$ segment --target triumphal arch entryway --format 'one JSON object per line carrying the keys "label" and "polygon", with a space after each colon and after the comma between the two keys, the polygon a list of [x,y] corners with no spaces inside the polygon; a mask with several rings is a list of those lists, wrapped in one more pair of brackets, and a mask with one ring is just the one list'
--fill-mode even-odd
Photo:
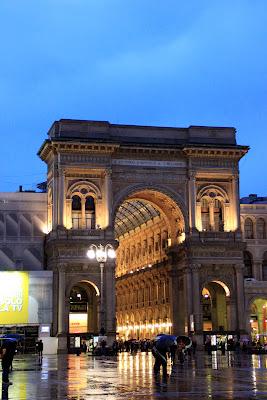
{"label": "triumphal arch entryway", "polygon": [[[47,164],[48,216],[48,232],[45,245],[47,268],[54,271],[54,291],[53,334],[59,336],[59,351],[66,350],[69,333],[97,334],[101,329],[111,341],[117,334],[124,338],[150,338],[161,332],[168,332],[176,334],[193,333],[200,339],[204,332],[244,332],[246,325],[244,314],[243,256],[244,244],[241,239],[239,220],[239,177],[238,162],[247,151],[248,147],[236,145],[234,128],[204,127],[175,128],[116,125],[105,122],[70,120],[61,120],[54,123],[48,133],[48,138],[39,150],[39,155]],[[103,261],[88,257],[88,250],[101,246],[116,249],[116,258],[108,257]]]}

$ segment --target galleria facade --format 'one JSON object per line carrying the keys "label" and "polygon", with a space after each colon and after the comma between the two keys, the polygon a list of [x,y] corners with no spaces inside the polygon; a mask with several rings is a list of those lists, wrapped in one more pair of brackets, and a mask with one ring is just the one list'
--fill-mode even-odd
{"label": "galleria facade", "polygon": [[[110,342],[117,335],[123,338],[153,338],[157,333],[193,334],[201,344],[206,335],[247,337],[267,334],[267,198],[251,195],[240,200],[239,191],[239,160],[248,152],[248,147],[236,144],[235,128],[191,126],[187,128],[178,128],[118,125],[103,122],[72,120],[60,120],[53,124],[37,155],[47,164],[47,193],[16,192],[0,194],[0,268],[5,284],[11,277],[27,275],[23,288],[28,288],[20,308],[9,309],[10,295],[0,296],[0,326],[3,331],[38,326],[38,335],[56,338],[57,352],[63,352],[73,347],[76,338],[97,336],[101,330]],[[116,249],[116,257],[88,257],[88,250]]]}

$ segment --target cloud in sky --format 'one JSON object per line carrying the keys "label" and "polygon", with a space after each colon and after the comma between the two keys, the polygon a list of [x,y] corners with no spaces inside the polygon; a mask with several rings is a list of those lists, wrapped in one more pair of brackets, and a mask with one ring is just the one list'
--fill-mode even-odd
{"label": "cloud in sky", "polygon": [[[258,174],[258,170],[267,169],[261,156],[267,143],[265,133],[266,117],[267,57],[266,53],[267,25],[265,21],[267,6],[266,0],[211,1],[145,0],[41,0],[37,1],[3,0],[0,6],[2,18],[0,33],[3,40],[1,44],[0,87],[0,99],[2,136],[5,136],[0,164],[2,177],[1,190],[15,190],[20,182],[31,185],[45,176],[45,168],[35,155],[53,121],[60,118],[75,118],[108,120],[115,123],[152,124],[175,126],[187,126],[193,124],[229,126],[237,126],[239,143],[252,145],[252,151],[241,163],[241,187],[244,194],[250,192],[267,193],[267,182]],[[31,173],[36,175],[30,180]]]}

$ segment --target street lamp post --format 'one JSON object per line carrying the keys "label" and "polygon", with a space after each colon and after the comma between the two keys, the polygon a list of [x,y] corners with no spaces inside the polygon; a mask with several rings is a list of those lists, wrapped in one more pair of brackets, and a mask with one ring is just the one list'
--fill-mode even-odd
{"label": "street lamp post", "polygon": [[93,244],[91,244],[88,251],[87,250],[87,255],[89,259],[96,259],[98,263],[99,261],[100,271],[100,328],[102,328],[104,323],[103,319],[104,313],[104,266],[108,259],[114,259],[116,256],[115,250],[111,244],[107,244],[104,246],[101,244],[97,245]]}

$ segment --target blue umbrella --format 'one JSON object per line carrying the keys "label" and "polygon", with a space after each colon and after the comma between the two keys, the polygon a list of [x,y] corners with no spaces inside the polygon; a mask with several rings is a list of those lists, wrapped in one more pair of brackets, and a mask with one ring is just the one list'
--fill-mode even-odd
{"label": "blue umbrella", "polygon": [[20,341],[24,340],[24,336],[20,335],[21,334],[17,334],[13,333],[15,334],[9,333],[11,334],[6,334],[2,335],[2,337],[0,338],[14,341]]}
{"label": "blue umbrella", "polygon": [[173,335],[161,334],[163,335],[158,335],[155,339],[155,344],[156,348],[161,349],[168,349],[169,347],[177,344],[177,337]]}

